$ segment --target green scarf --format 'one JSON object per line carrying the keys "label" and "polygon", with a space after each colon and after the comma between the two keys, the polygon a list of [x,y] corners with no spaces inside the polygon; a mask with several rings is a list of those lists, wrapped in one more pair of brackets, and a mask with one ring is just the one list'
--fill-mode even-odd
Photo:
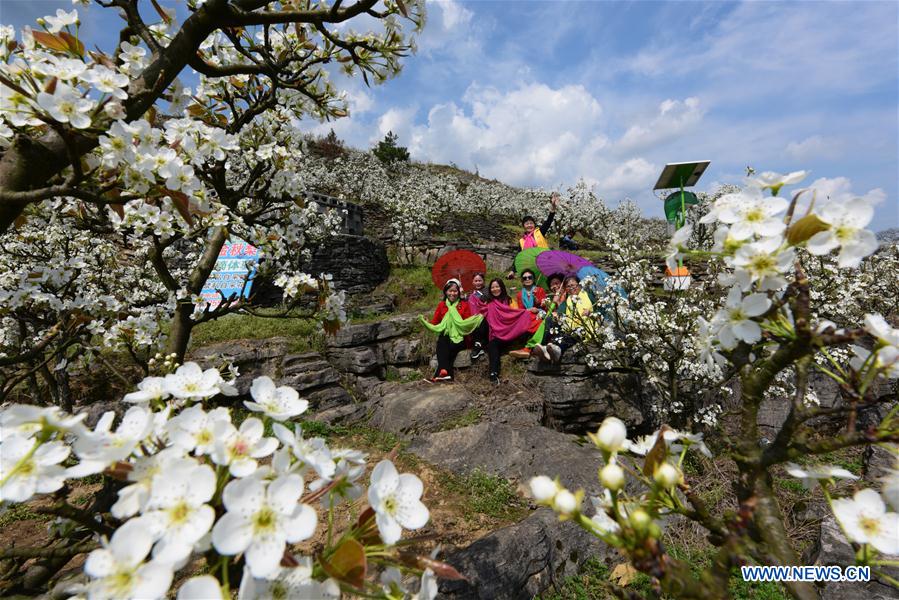
{"label": "green scarf", "polygon": [[453,303],[446,302],[447,311],[440,323],[436,325],[431,324],[423,315],[419,318],[426,328],[435,333],[447,335],[453,343],[458,343],[462,341],[465,336],[469,335],[477,329],[484,317],[479,314],[463,319],[457,309],[458,301]]}

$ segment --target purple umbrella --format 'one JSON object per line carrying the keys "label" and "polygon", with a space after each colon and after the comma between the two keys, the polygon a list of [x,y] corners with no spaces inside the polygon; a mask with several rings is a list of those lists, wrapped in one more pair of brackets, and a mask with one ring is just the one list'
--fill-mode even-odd
{"label": "purple umbrella", "polygon": [[536,258],[536,263],[541,272],[548,277],[555,273],[559,273],[566,276],[577,275],[579,269],[593,264],[589,260],[574,254],[562,251],[549,251],[539,254]]}

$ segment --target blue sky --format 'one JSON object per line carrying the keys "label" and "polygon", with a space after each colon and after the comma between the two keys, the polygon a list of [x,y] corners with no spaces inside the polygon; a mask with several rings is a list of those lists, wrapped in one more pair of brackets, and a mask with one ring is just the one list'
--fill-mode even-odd
{"label": "blue sky", "polygon": [[[382,86],[367,89],[360,80],[344,81],[351,100],[351,117],[337,122],[303,125],[322,134],[331,128],[353,145],[366,148],[392,129],[417,160],[457,164],[512,184],[561,188],[583,177],[596,184],[597,193],[611,203],[630,196],[649,214],[661,215],[661,203],[650,191],[664,163],[707,158],[713,162],[697,189],[708,190],[718,183],[740,181],[748,164],[759,170],[811,170],[808,180],[836,199],[865,194],[878,199],[875,230],[899,225],[899,2],[505,2],[429,1],[429,20],[416,54],[406,61],[402,75]],[[70,2],[0,0],[0,21],[19,26]],[[84,14],[84,37],[103,46],[114,43],[117,22],[107,11],[94,6]]]}

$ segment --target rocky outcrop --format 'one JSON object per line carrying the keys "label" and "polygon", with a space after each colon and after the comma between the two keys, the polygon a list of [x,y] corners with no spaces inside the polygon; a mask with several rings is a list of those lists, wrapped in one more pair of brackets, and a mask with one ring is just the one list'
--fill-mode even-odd
{"label": "rocky outcrop", "polygon": [[597,495],[601,491],[596,475],[597,468],[601,463],[599,452],[591,446],[581,446],[576,443],[576,438],[538,425],[523,427],[491,422],[482,422],[477,424],[434,433],[414,439],[408,450],[431,463],[457,473],[468,473],[476,469],[517,481],[526,481],[536,475],[545,474],[558,475],[562,484],[572,489],[584,489],[588,494]]}
{"label": "rocky outcrop", "polygon": [[397,367],[420,364],[425,361],[432,348],[425,348],[420,337],[415,336],[421,329],[417,322],[419,315],[398,315],[376,322],[352,324],[340,329],[334,337],[329,339],[326,354],[329,361],[339,370],[356,375],[372,375],[384,379],[387,366]]}
{"label": "rocky outcrop", "polygon": [[445,560],[467,576],[468,581],[441,581],[439,590],[441,597],[457,599],[480,599],[529,600],[546,589],[560,586],[565,578],[577,574],[579,567],[590,557],[610,558],[613,552],[598,540],[571,522],[561,523],[549,509],[541,509],[519,523],[496,531],[478,540],[467,547],[448,555]]}
{"label": "rocky outcrop", "polygon": [[559,366],[541,362],[534,358],[529,365],[529,379],[544,399],[544,425],[561,432],[581,434],[596,430],[607,416],[613,415],[623,420],[630,429],[638,430],[650,426],[647,420],[650,392],[642,386],[641,379],[636,374],[617,371],[591,369],[573,353],[567,353]]}
{"label": "rocky outcrop", "polygon": [[369,293],[389,277],[390,267],[385,247],[380,241],[357,235],[340,235],[329,237],[314,249],[311,261],[303,266],[304,271],[312,274],[329,273],[333,278],[332,283],[336,289],[345,291],[349,294]]}
{"label": "rocky outcrop", "polygon": [[219,366],[224,362],[232,362],[238,369],[240,374],[235,383],[241,396],[249,396],[249,391],[253,378],[265,375],[270,377],[279,385],[286,385],[295,389],[309,401],[312,410],[323,410],[352,403],[353,399],[341,384],[341,374],[318,352],[289,353],[290,341],[286,338],[272,338],[264,340],[236,340],[203,347],[193,352],[191,358],[205,367]]}
{"label": "rocky outcrop", "polygon": [[[344,291],[351,296],[368,294],[388,278],[391,269],[384,244],[377,239],[356,235],[335,235],[326,238],[313,248],[311,260],[302,265],[301,270],[314,276],[324,273],[332,275],[332,284],[335,289]],[[254,292],[255,303],[265,307],[279,304],[282,300],[283,291],[268,278],[261,277],[256,281]],[[314,305],[314,297],[308,297],[310,307]]]}
{"label": "rocky outcrop", "polygon": [[462,386],[448,385],[423,385],[411,387],[399,384],[385,384],[380,391],[382,395],[370,403],[371,416],[368,425],[408,438],[422,433],[438,431],[445,428],[453,420],[476,406],[476,398]]}

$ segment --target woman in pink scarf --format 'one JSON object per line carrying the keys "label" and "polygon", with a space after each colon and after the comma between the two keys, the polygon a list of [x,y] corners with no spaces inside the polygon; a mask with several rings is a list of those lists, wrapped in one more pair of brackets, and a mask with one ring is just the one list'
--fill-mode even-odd
{"label": "woman in pink scarf", "polygon": [[531,334],[536,331],[539,326],[540,322],[531,312],[519,308],[513,299],[509,297],[505,286],[502,280],[497,278],[490,281],[486,301],[477,300],[476,306],[479,313],[484,315],[489,327],[489,340],[487,344],[487,352],[489,359],[489,376],[491,382],[498,384],[502,352],[510,347],[520,337]]}

